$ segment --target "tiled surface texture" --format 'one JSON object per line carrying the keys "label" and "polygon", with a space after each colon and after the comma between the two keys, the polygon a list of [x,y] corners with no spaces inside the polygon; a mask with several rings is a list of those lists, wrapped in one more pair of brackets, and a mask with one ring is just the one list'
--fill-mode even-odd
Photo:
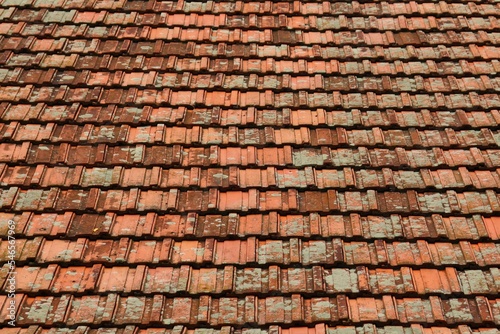
{"label": "tiled surface texture", "polygon": [[[425,0],[411,1],[284,1],[41,0],[0,0],[0,301],[0,331],[5,334],[497,334],[500,323],[500,25],[500,4],[496,1]],[[10,300],[5,291],[8,285],[8,220],[15,221],[16,251],[16,327],[8,325]]]}

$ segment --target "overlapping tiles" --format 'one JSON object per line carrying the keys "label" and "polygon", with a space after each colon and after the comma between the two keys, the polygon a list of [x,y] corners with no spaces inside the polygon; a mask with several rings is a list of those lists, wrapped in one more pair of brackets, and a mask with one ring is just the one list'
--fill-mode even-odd
{"label": "overlapping tiles", "polygon": [[34,293],[51,292],[56,294],[65,293],[77,294],[91,292],[101,294],[111,292],[129,294],[135,292],[142,292],[147,295],[158,293],[173,294],[183,292],[192,295],[204,294],[217,295],[227,293],[240,295],[263,294],[280,291],[284,294],[314,294],[319,295],[333,293],[352,294],[366,292],[376,295],[384,294],[407,295],[441,294],[448,295],[486,295],[495,296],[500,288],[498,281],[500,273],[498,268],[466,270],[450,268],[442,269],[414,269],[404,266],[397,269],[369,269],[364,266],[358,266],[354,269],[342,268],[334,268],[328,269],[317,265],[305,268],[284,268],[273,265],[266,268],[256,267],[247,267],[238,269],[232,265],[221,267],[204,267],[199,269],[184,265],[177,267],[149,267],[141,264],[134,268],[123,266],[106,267],[102,264],[96,264],[91,267],[81,267],[77,266],[61,267],[55,263],[41,269],[37,267],[19,267],[21,281],[17,283],[19,291],[26,293]]}
{"label": "overlapping tiles", "polygon": [[[253,107],[236,109],[215,107],[211,108],[189,108],[182,106],[176,108],[168,107],[153,107],[147,106],[143,108],[110,106],[85,106],[79,103],[64,105],[51,105],[40,103],[35,105],[23,104],[11,104],[4,102],[0,104],[3,119],[10,122],[35,121],[50,123],[68,122],[78,124],[99,124],[111,122],[117,126],[124,124],[155,124],[176,125],[180,122],[188,127],[201,126],[233,126],[237,125],[243,128],[250,126],[261,126],[281,127],[285,125],[290,126],[334,126],[349,128],[360,126],[387,128],[391,126],[397,126],[402,129],[410,127],[419,128],[429,127],[435,129],[446,127],[455,129],[468,128],[487,128],[497,126],[500,122],[500,115],[497,110],[483,111],[468,111],[459,109],[455,111],[405,110],[367,110],[353,109],[348,112],[343,110],[307,109],[257,109]],[[11,128],[11,124],[3,125],[6,129]]]}
{"label": "overlapping tiles", "polygon": [[50,123],[42,125],[34,124],[21,124],[13,122],[0,128],[0,133],[6,141],[14,141],[18,142],[29,141],[33,143],[42,142],[67,142],[71,143],[108,144],[125,143],[130,144],[182,144],[186,146],[235,145],[242,147],[250,145],[263,146],[293,145],[310,144],[316,147],[321,146],[379,146],[408,148],[413,147],[488,147],[497,148],[500,142],[500,137],[496,132],[486,128],[479,130],[455,130],[448,128],[443,130],[391,129],[386,130],[376,127],[368,130],[346,129],[339,126],[335,129],[325,128],[310,129],[305,126],[294,128],[280,128],[266,127],[262,128],[248,127],[241,129],[235,126],[230,126],[226,128],[214,127],[205,128],[198,126],[190,128],[176,126],[168,127],[164,125],[132,127],[128,125],[114,126],[109,125],[97,126],[91,124],[67,126]]}
{"label": "overlapping tiles", "polygon": [[[425,333],[430,334],[495,333],[499,323],[500,239],[500,158],[499,5],[493,1],[327,2],[276,1],[0,0],[0,219],[16,221],[18,278],[16,301],[18,328],[2,329],[8,333],[60,333],[65,326],[76,333],[263,334]],[[7,322],[6,296],[0,293],[0,323]],[[8,242],[0,240],[0,258],[6,258]],[[6,265],[0,271],[0,285],[6,285]]]}
{"label": "overlapping tiles", "polygon": [[[274,325],[270,326],[270,333],[276,333],[281,332],[285,334],[299,333],[316,334],[335,334],[346,333],[353,334],[357,333],[366,334],[376,332],[383,334],[395,333],[399,334],[408,333],[414,334],[415,333],[436,334],[444,332],[452,334],[471,333],[481,333],[490,334],[495,333],[494,329],[483,328],[475,329],[465,325],[460,325],[454,328],[435,326],[428,328],[423,327],[419,324],[413,324],[409,327],[397,326],[381,326],[377,327],[371,324],[366,324],[362,326],[335,326],[329,327],[319,323],[312,328],[304,327],[283,327]],[[142,329],[138,326],[128,325],[123,328],[99,329],[94,329],[88,326],[81,325],[76,327],[75,333],[101,334],[105,333],[120,334],[140,333],[141,334],[149,333],[160,334],[180,334],[184,333],[193,334],[227,334],[231,333],[240,334],[262,334],[261,330],[257,328],[251,328],[237,329],[232,326],[222,326],[221,329],[208,329],[204,328],[190,329],[182,325],[176,325],[172,329],[160,328],[154,328]],[[13,334],[24,334],[33,331],[38,331],[43,334],[48,333],[65,333],[66,329],[44,329],[37,325],[33,325],[23,329],[6,329],[6,333]]]}
{"label": "overlapping tiles", "polygon": [[482,170],[470,171],[463,166],[456,169],[423,169],[419,171],[395,170],[387,168],[377,169],[355,169],[348,167],[341,169],[321,169],[314,167],[306,167],[299,169],[269,167],[265,168],[244,168],[235,166],[223,168],[211,167],[204,168],[196,167],[187,168],[135,167],[129,168],[120,166],[112,167],[63,167],[42,165],[32,166],[11,166],[0,164],[0,185],[40,187],[74,187],[79,186],[83,188],[101,186],[123,188],[137,187],[145,190],[149,186],[159,186],[163,188],[187,188],[192,187],[213,188],[237,186],[244,188],[258,187],[271,188],[309,188],[326,189],[332,187],[358,189],[380,189],[391,188],[400,189],[460,189],[473,187],[477,189],[494,189],[500,186],[500,177],[497,171]]}
{"label": "overlapping tiles", "polygon": [[[421,240],[414,242],[393,242],[378,240],[373,242],[345,241],[340,239],[303,241],[297,237],[284,240],[259,240],[253,236],[246,239],[218,241],[214,239],[176,241],[172,239],[134,241],[129,238],[90,240],[86,238],[79,238],[75,240],[47,240],[43,238],[19,240],[20,252],[16,259],[20,261],[35,260],[40,263],[74,262],[84,265],[95,263],[118,263],[141,264],[151,263],[178,264],[206,264],[219,265],[230,264],[249,265],[257,263],[263,265],[277,264],[282,265],[323,265],[327,266],[340,265],[352,266],[357,265],[387,265],[394,266],[407,265],[418,266],[422,265],[443,266],[472,266],[483,267],[498,266],[500,259],[500,251],[495,243],[489,242],[471,243],[467,241],[461,241],[457,243],[445,242],[432,243]],[[7,253],[7,244],[2,241],[0,250],[3,255]]]}
{"label": "overlapping tiles", "polygon": [[[196,213],[180,214],[158,214],[154,212],[144,214],[104,213],[98,214],[66,212],[62,213],[41,213],[23,212],[18,219],[15,232],[31,237],[38,236],[60,236],[65,235],[72,238],[94,236],[109,237],[141,237],[154,239],[163,237],[180,238],[212,238],[232,236],[265,236],[307,238],[320,236],[326,238],[341,237],[345,240],[353,238],[394,240],[403,237],[408,240],[431,240],[443,238],[450,240],[498,240],[500,233],[498,226],[499,218],[474,215],[470,217],[452,216],[447,217],[437,214],[426,216],[393,214],[389,216],[361,215],[352,213],[348,215],[320,215],[316,213],[304,214],[281,214],[274,212],[251,214],[230,213],[225,215],[217,214],[200,215]],[[2,219],[12,219],[16,217],[15,213],[2,214]]]}
{"label": "overlapping tiles", "polygon": [[[347,320],[356,324],[375,321],[383,324],[395,319],[404,324],[433,323],[467,324],[472,323],[498,323],[499,300],[478,297],[474,299],[458,298],[443,300],[438,297],[430,297],[429,301],[418,298],[397,299],[389,296],[381,298],[358,297],[350,299],[343,295],[331,298],[325,297],[302,298],[299,294],[288,297],[275,297],[259,298],[251,295],[244,298],[229,297],[213,298],[207,295],[196,298],[181,297],[169,298],[162,295],[155,295],[151,297],[122,297],[116,294],[109,294],[108,296],[88,295],[81,297],[66,295],[59,297],[44,297],[24,298],[19,322],[25,325],[32,325],[42,321],[52,324],[63,322],[67,316],[66,323],[71,326],[76,325],[111,323],[119,325],[140,325],[145,323],[173,325],[188,325],[207,324],[212,326],[253,324],[260,325],[302,323],[316,324],[317,322]],[[39,309],[36,316],[29,312],[32,307]]]}

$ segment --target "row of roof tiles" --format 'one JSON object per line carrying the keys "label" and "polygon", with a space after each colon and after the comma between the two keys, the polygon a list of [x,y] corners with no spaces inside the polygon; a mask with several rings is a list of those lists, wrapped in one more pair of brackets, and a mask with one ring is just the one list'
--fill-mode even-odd
{"label": "row of roof tiles", "polygon": [[[97,329],[81,325],[71,330],[76,334],[182,334],[370,334],[374,333],[385,334],[477,334],[496,334],[496,329],[492,328],[472,328],[466,325],[439,327],[440,326],[424,327],[418,324],[413,324],[409,327],[397,326],[383,326],[377,327],[372,324],[365,324],[361,327],[349,326],[326,326],[323,324],[318,324],[313,327],[290,327],[284,328],[274,325],[264,328],[245,328],[239,329],[229,326],[223,326],[219,329],[207,328],[199,327],[195,329],[188,329],[181,325],[177,325],[172,328],[158,327],[152,327],[144,328],[141,326],[128,325],[124,327],[116,328],[101,328]],[[26,328],[15,328],[7,327],[3,329],[6,334],[67,334],[67,328],[57,328],[45,329],[36,325],[32,325]]]}
{"label": "row of roof tiles", "polygon": [[[86,238],[80,238],[75,241],[58,239],[48,240],[41,236],[34,239],[16,239],[18,250],[14,258],[22,263],[29,260],[39,263],[68,263],[91,264],[102,263],[155,264],[159,263],[179,265],[184,264],[224,265],[228,264],[247,265],[252,264],[269,265],[273,264],[306,266],[313,265],[368,265],[378,266],[382,265],[399,266],[467,266],[471,267],[498,266],[500,262],[500,245],[490,242],[472,243],[465,240],[457,243],[439,242],[432,243],[422,240],[414,242],[386,242],[382,240],[371,242],[357,241],[345,242],[338,238],[334,238],[330,241],[320,240],[303,241],[297,237],[284,240],[259,240],[254,237],[249,237],[244,240],[230,240],[218,241],[214,239],[175,241],[171,239],[134,241],[130,238],[90,240]],[[8,242],[4,240],[0,244],[0,253],[5,259],[8,252]]]}
{"label": "row of roof tiles", "polygon": [[466,94],[445,94],[441,93],[429,94],[410,94],[405,92],[398,94],[377,94],[373,92],[362,93],[318,92],[311,93],[304,90],[293,92],[274,91],[270,89],[265,91],[209,91],[205,89],[199,89],[195,91],[175,91],[169,88],[157,89],[152,88],[140,89],[135,87],[127,89],[98,87],[74,88],[64,85],[56,87],[52,86],[37,87],[29,85],[23,87],[6,85],[0,93],[0,99],[5,102],[55,103],[71,103],[75,102],[90,103],[144,106],[163,105],[173,105],[186,106],[199,105],[228,107],[232,106],[249,107],[253,106],[282,108],[311,106],[311,108],[326,107],[349,108],[403,108],[408,107],[428,109],[445,108],[500,108],[500,98],[498,94],[479,94],[473,91]]}
{"label": "row of roof tiles", "polygon": [[293,148],[287,145],[280,147],[258,148],[254,146],[244,147],[218,147],[214,145],[210,147],[182,147],[181,145],[165,146],[128,145],[112,146],[107,144],[91,145],[71,145],[65,142],[59,145],[45,144],[32,144],[28,141],[21,144],[0,143],[0,162],[25,162],[29,164],[55,164],[64,163],[68,165],[84,165],[105,164],[111,166],[125,166],[130,165],[141,166],[179,165],[185,167],[196,167],[216,165],[224,167],[237,165],[246,166],[324,166],[347,167],[358,166],[387,167],[391,168],[400,167],[423,168],[472,166],[492,168],[498,165],[500,157],[500,150],[491,149],[483,150],[473,147],[468,150],[457,149],[443,150],[437,147],[430,150],[419,149],[408,150],[398,147],[391,149],[374,148],[370,149],[364,147],[331,149],[327,147],[317,148]]}
{"label": "row of roof tiles", "polygon": [[[106,268],[101,264],[96,264],[91,267],[81,267],[77,266],[61,267],[55,263],[46,267],[17,267],[16,293],[49,293],[53,294],[68,293],[72,294],[85,293],[139,293],[148,295],[157,293],[170,294],[220,294],[229,295],[278,293],[283,294],[298,293],[303,294],[313,294],[317,297],[327,294],[347,293],[352,294],[363,292],[375,295],[382,294],[386,295],[417,294],[421,295],[434,294],[494,295],[500,292],[500,271],[497,267],[486,270],[460,270],[450,267],[443,269],[414,269],[407,267],[396,269],[369,269],[363,266],[351,269],[343,268],[326,269],[320,266],[309,268],[282,268],[273,265],[267,268],[257,268],[247,267],[239,270],[230,265],[223,268],[215,268],[205,267],[198,269],[185,265],[178,267],[151,267],[140,265],[136,267],[118,266]],[[7,290],[9,284],[6,275],[8,268],[7,264],[0,273],[0,286]]]}
{"label": "row of roof tiles", "polygon": [[395,129],[384,130],[378,127],[374,127],[370,129],[321,128],[311,129],[305,126],[298,128],[247,127],[242,129],[236,126],[203,128],[199,126],[188,127],[157,125],[134,127],[125,124],[120,126],[108,125],[96,126],[92,124],[76,125],[48,123],[44,124],[21,124],[17,122],[0,123],[0,138],[6,141],[24,142],[29,141],[34,146],[36,142],[53,143],[59,143],[64,142],[74,144],[84,143],[95,144],[107,143],[112,144],[120,143],[137,144],[174,144],[190,146],[231,145],[247,146],[252,145],[262,146],[311,144],[316,147],[325,146],[362,146],[366,147],[377,146],[409,148],[416,147],[460,147],[467,148],[472,146],[479,147],[498,147],[500,143],[500,132],[491,130],[487,128],[456,130],[448,127],[443,130]]}
{"label": "row of roof tiles", "polygon": [[489,238],[497,241],[500,236],[500,230],[498,217],[489,218],[477,216],[471,218],[457,217],[445,217],[435,214],[431,217],[416,216],[404,217],[393,215],[389,217],[361,216],[354,214],[347,216],[320,216],[313,214],[309,216],[269,214],[254,214],[241,216],[237,214],[198,216],[193,213],[186,215],[157,215],[153,213],[145,215],[116,215],[110,212],[104,215],[92,214],[79,215],[69,212],[62,214],[34,214],[26,212],[16,218],[13,214],[5,214],[6,220],[11,219],[17,221],[18,233],[23,233],[28,236],[39,235],[59,235],[66,234],[71,237],[92,235],[125,236],[183,237],[187,236],[206,237],[264,235],[272,235],[284,237],[337,236],[347,237],[380,238],[392,239],[402,237],[410,239],[417,238],[433,238],[444,237],[451,240]]}
{"label": "row of roof tiles", "polygon": [[[315,48],[329,44],[359,46],[377,46],[436,45],[471,44],[478,48],[475,44],[500,44],[500,33],[481,30],[477,31],[450,32],[430,32],[424,33],[423,31],[394,33],[389,31],[383,33],[379,32],[333,32],[329,29],[324,32],[292,31],[274,31],[270,29],[258,30],[250,30],[220,29],[212,31],[208,28],[202,29],[190,28],[183,30],[179,27],[173,28],[159,28],[151,29],[149,38],[145,41],[137,41],[131,38],[136,38],[137,32],[133,32],[128,35],[124,32],[116,31],[116,36],[111,36],[108,40],[105,29],[100,33],[102,38],[84,39],[67,38],[72,36],[91,38],[81,26],[73,26],[73,29],[68,29],[63,35],[68,37],[49,38],[31,36],[27,37],[0,37],[2,43],[0,50],[10,50],[44,52],[58,52],[71,53],[84,51],[101,53],[128,53],[132,55],[177,55],[176,51],[171,42],[178,41],[179,46],[190,43],[217,42],[217,44],[198,44],[200,55],[212,55],[215,50],[219,56],[229,55],[236,56],[245,56],[245,43],[247,48],[252,47],[254,43],[267,44],[300,44],[300,48],[313,44]],[[485,46],[483,51],[491,58],[498,57],[498,48]],[[226,43],[244,44],[240,46],[236,45],[228,49]],[[73,31],[77,29],[83,30],[76,36]]]}
{"label": "row of roof tiles", "polygon": [[216,107],[212,108],[160,107],[119,107],[115,105],[103,106],[84,106],[79,103],[68,105],[49,105],[41,103],[35,105],[25,104],[12,104],[3,101],[0,105],[0,115],[6,124],[8,121],[56,123],[74,124],[79,123],[107,123],[111,122],[117,126],[124,123],[156,125],[158,123],[173,125],[181,123],[186,126],[201,126],[205,125],[236,126],[242,130],[250,125],[265,126],[319,126],[324,125],[350,128],[358,126],[382,128],[396,126],[401,129],[409,127],[422,128],[436,128],[451,127],[455,130],[462,128],[479,128],[498,127],[500,123],[500,112],[496,110],[482,111],[465,111],[460,109],[451,111],[407,110],[398,111],[389,109],[379,110],[366,110],[352,109],[348,111],[317,109],[258,109],[254,107],[233,109]]}
{"label": "row of roof tiles", "polygon": [[[122,70],[139,69],[144,67],[144,62],[149,61],[148,68],[155,69],[161,68],[165,69],[174,68],[181,71],[180,64],[186,69],[229,71],[241,71],[244,60],[239,57],[250,58],[284,58],[301,60],[314,58],[319,59],[338,59],[329,62],[333,64],[329,71],[336,72],[335,66],[338,60],[348,60],[357,59],[362,60],[375,59],[389,61],[421,60],[429,63],[432,71],[435,67],[433,61],[441,62],[446,59],[459,60],[474,60],[476,64],[483,64],[487,61],[495,61],[500,51],[497,46],[479,46],[474,44],[446,47],[442,45],[436,47],[430,46],[383,47],[379,45],[371,48],[365,47],[353,47],[347,44],[341,47],[333,46],[323,46],[316,44],[312,46],[302,45],[294,46],[285,44],[277,45],[239,44],[229,44],[225,43],[213,44],[198,44],[194,42],[170,42],[166,48],[161,40],[153,43],[128,41],[120,43],[124,50],[117,49],[116,41],[111,40],[106,49],[100,44],[98,39],[86,40],[72,40],[69,44],[64,37],[52,46],[52,40],[46,39],[49,52],[26,53],[26,49],[20,44],[22,40],[31,43],[35,40],[31,37],[24,39],[20,37],[13,40],[10,48],[18,48],[17,52],[6,50],[0,53],[0,64],[21,65],[28,66],[43,62],[42,65],[52,67],[63,67],[74,66],[79,53],[84,53],[86,62],[81,63],[84,69],[104,66],[112,56],[121,59],[121,63],[114,63],[112,68]],[[137,55],[128,56],[122,55],[133,45]],[[259,72],[263,70],[262,66],[255,67],[249,66],[248,71]],[[298,67],[299,72],[305,71],[316,72],[314,68]],[[162,52],[154,56],[155,45],[158,45],[157,52]],[[363,73],[370,70],[358,70],[352,73]],[[201,61],[189,57],[201,57]],[[211,66],[210,57],[219,58],[213,60]],[[62,50],[51,50],[54,48],[65,48]],[[263,68],[266,72],[273,69]],[[138,47],[139,43],[146,48]],[[289,72],[296,70],[290,67]],[[320,66],[318,72],[323,71]],[[464,71],[470,71],[472,67]],[[183,58],[177,61],[178,57]],[[13,61],[9,62],[12,57]]]}
{"label": "row of roof tiles", "polygon": [[[323,297],[315,298],[304,298],[299,295],[288,297],[275,297],[259,298],[255,296],[248,296],[244,298],[213,298],[209,296],[201,296],[197,298],[188,298],[184,297],[168,298],[161,295],[155,295],[151,297],[121,297],[112,293],[106,296],[92,295],[77,297],[66,295],[59,297],[28,297],[19,293],[18,300],[19,309],[17,323],[24,326],[42,323],[48,325],[63,323],[67,326],[110,323],[117,325],[133,324],[138,325],[144,324],[191,325],[203,324],[213,326],[254,324],[258,325],[285,324],[297,323],[304,324],[327,323],[348,321],[354,323],[374,322],[385,323],[390,322],[404,324],[418,323],[457,324],[500,324],[500,299],[488,299],[484,297],[467,298],[453,298],[446,300],[432,296],[428,299],[412,298],[397,299],[390,296],[384,296],[380,299],[370,298],[348,298],[342,294],[334,298]],[[0,313],[4,319],[8,311],[6,302]],[[6,300],[5,295],[0,298]]]}
{"label": "row of roof tiles", "polygon": [[42,165],[32,166],[8,166],[0,162],[0,186],[57,187],[107,187],[112,186],[116,188],[140,187],[183,188],[195,187],[208,188],[219,187],[223,188],[232,187],[249,188],[253,187],[302,188],[355,188],[360,189],[393,187],[400,190],[433,188],[458,190],[465,187],[473,187],[477,189],[500,189],[500,170],[492,171],[485,170],[469,171],[463,166],[455,170],[449,169],[430,170],[424,168],[418,171],[394,170],[387,168],[381,170],[367,169],[355,170],[349,167],[340,170],[334,169],[319,169],[312,167],[301,169],[278,169],[271,167],[264,169],[247,169],[238,167],[202,169],[198,167],[192,167],[188,169],[155,167],[149,168],[126,168],[118,166],[112,168],[94,167],[50,167]]}
{"label": "row of roof tiles", "polygon": [[7,10],[24,7],[47,8],[53,8],[102,10],[106,12],[122,11],[161,12],[177,12],[244,13],[301,14],[306,16],[316,14],[342,14],[347,15],[358,14],[362,15],[395,16],[407,14],[418,15],[440,15],[444,14],[461,15],[494,15],[498,13],[498,5],[489,1],[472,0],[466,3],[410,1],[406,3],[396,2],[332,2],[284,1],[280,2],[266,1],[233,1],[229,2],[219,1],[198,2],[194,1],[160,1],[156,0],[142,1],[108,0],[60,0],[56,1],[40,0],[3,0],[0,5]]}
{"label": "row of roof tiles", "polygon": [[[378,17],[371,13],[366,16],[358,16],[332,15],[328,13],[304,16],[296,15],[260,15],[253,13],[240,14],[226,13],[216,14],[192,13],[188,14],[182,13],[175,14],[163,13],[120,12],[61,10],[51,10],[44,8],[19,9],[11,13],[6,12],[0,14],[5,22],[0,24],[0,32],[7,34],[37,35],[37,33],[48,33],[51,28],[46,25],[54,24],[75,23],[92,25],[87,32],[90,38],[102,37],[105,30],[110,36],[126,37],[130,38],[130,34],[139,31],[136,37],[146,38],[155,36],[155,32],[165,28],[151,28],[155,26],[207,28],[255,28],[274,29],[279,28],[307,30],[386,30],[390,31],[407,30],[492,30],[500,27],[500,23],[495,16],[481,17],[463,17],[427,16],[423,17],[399,15],[395,17]],[[57,31],[53,32],[53,37],[70,36],[72,35],[60,35]],[[72,29],[70,25],[59,29]],[[122,31],[116,35],[116,30]],[[138,29],[131,27],[137,25]]]}
{"label": "row of roof tiles", "polygon": [[[15,220],[15,232],[27,236],[65,236],[70,238],[86,236],[117,237],[122,236],[152,238],[170,237],[174,238],[195,237],[200,239],[207,238],[262,236],[281,237],[322,237],[326,238],[333,237],[375,239],[430,239],[443,238],[447,240],[475,240],[487,238],[494,240],[500,240],[500,220],[499,216],[487,217],[476,215],[469,217],[452,216],[447,218],[435,213],[430,216],[402,216],[394,214],[390,216],[362,216],[353,213],[348,216],[334,215],[321,216],[316,213],[305,215],[281,215],[275,212],[243,215],[232,213],[225,215],[218,214],[200,215],[195,213],[183,214],[163,214],[149,213],[144,215],[107,213],[103,214],[76,214],[72,212],[35,214],[31,212],[23,212],[22,214],[6,213],[0,214],[2,221]],[[6,236],[8,227],[5,223],[0,231]]]}
{"label": "row of roof tiles", "polygon": [[[132,71],[140,69],[151,71],[169,71],[188,72],[197,71],[220,72],[239,72],[243,70],[254,73],[278,72],[285,73],[309,74],[330,73],[351,74],[398,75],[437,74],[441,75],[494,74],[499,71],[500,66],[497,60],[472,59],[489,50],[495,52],[499,50],[490,47],[474,47],[469,50],[463,47],[441,48],[421,48],[409,50],[398,48],[354,48],[345,47],[341,49],[335,47],[294,49],[291,59],[275,59],[269,57],[276,57],[275,52],[279,52],[279,58],[288,57],[289,51],[286,47],[272,48],[265,46],[248,49],[243,44],[238,47],[252,53],[242,54],[251,59],[237,57],[213,59],[208,55],[194,55],[193,59],[183,53],[182,58],[177,55],[161,57],[157,56],[99,55],[85,53],[85,49],[81,50],[85,55],[75,53],[67,55],[42,52],[32,53],[6,51],[0,52],[0,64],[6,67],[28,67],[39,66],[43,68],[74,68],[78,70],[100,69],[107,68],[113,71]],[[330,57],[336,58],[327,61],[313,58]],[[54,72],[49,72],[44,80],[50,80]],[[228,48],[223,46],[219,51],[226,52]],[[451,58],[455,61],[446,61],[445,58]],[[273,54],[263,54],[264,50]],[[185,47],[182,43],[176,47]],[[352,57],[360,61],[351,61]],[[330,50],[334,54],[327,54]],[[170,51],[177,50],[173,47]],[[451,53],[455,49],[455,54]]]}
{"label": "row of roof tiles", "polygon": [[[48,0],[3,0],[0,2],[0,6],[5,7],[28,7],[53,8],[65,7],[66,8],[85,8],[106,9],[110,10],[120,8],[124,6],[130,5],[130,3],[137,5],[137,2],[124,0],[54,0],[56,1]],[[156,3],[155,0],[151,3]]]}
{"label": "row of roof tiles", "polygon": [[63,190],[54,187],[49,190],[37,189],[23,190],[16,187],[0,190],[0,208],[16,211],[29,211],[58,210],[77,211],[84,210],[92,212],[113,211],[145,212],[152,211],[174,210],[178,212],[221,211],[243,212],[256,210],[260,211],[327,212],[361,212],[402,213],[418,212],[427,213],[446,213],[475,214],[500,212],[500,195],[493,190],[458,192],[450,190],[445,193],[431,192],[419,192],[412,190],[397,192],[368,190],[364,191],[338,191],[331,189],[324,191],[299,191],[293,188],[287,191],[273,190],[261,191],[254,188],[243,191],[221,191],[215,188],[204,190],[142,190],[135,188],[128,190],[103,190],[96,188],[81,190]]}
{"label": "row of roof tiles", "polygon": [[[130,73],[102,71],[98,72],[84,71],[29,69],[16,68],[10,70],[6,69],[0,70],[0,83],[7,85],[18,83],[23,85],[30,84],[36,85],[41,83],[49,85],[88,86],[112,86],[137,87],[209,89],[230,89],[245,90],[249,89],[296,90],[332,90],[345,91],[354,90],[359,92],[368,91],[419,92],[483,91],[500,89],[500,79],[483,75],[479,77],[457,77],[453,76],[441,77],[426,77],[416,76],[412,78],[404,77],[392,77],[385,75],[376,77],[336,76],[321,74],[317,74],[313,76],[293,76],[289,74],[277,75],[265,75],[259,76],[258,74],[232,75],[220,73],[214,74],[192,74],[188,72],[181,73],[135,72]],[[281,68],[277,72],[283,72]]]}
{"label": "row of roof tiles", "polygon": [[[424,62],[415,61],[405,62],[398,61],[391,62],[365,60],[358,62],[331,60],[305,60],[245,59],[214,60],[203,57],[199,60],[172,56],[163,58],[159,57],[141,57],[115,56],[45,55],[41,53],[42,57],[21,53],[10,56],[4,64],[6,68],[0,72],[2,81],[9,83],[19,82],[30,83],[86,85],[92,83],[96,85],[137,85],[136,80],[143,86],[154,85],[190,86],[192,81],[198,85],[205,84],[203,88],[214,87],[225,88],[234,86],[236,78],[245,79],[255,87],[270,84],[261,82],[265,78],[286,79],[290,81],[287,88],[291,88],[292,80],[311,78],[303,73],[314,74],[332,87],[336,82],[348,79],[352,82],[349,87],[364,89],[364,83],[354,75],[365,74],[368,81],[383,80],[386,88],[402,89],[396,85],[412,84],[415,88],[424,89],[431,88],[428,75],[434,79],[445,75],[443,89],[467,89],[461,85],[470,81],[480,89],[492,89],[497,81],[488,75],[493,75],[500,71],[500,63],[495,60],[490,62],[478,61],[470,62],[463,60],[456,62],[449,61],[435,62],[431,60]],[[225,74],[229,62],[233,67],[239,62],[237,71],[254,72],[243,75]],[[127,67],[131,62],[143,64],[147,73],[137,70],[137,66]],[[204,67],[203,71],[218,72],[214,74],[197,74],[193,76],[192,71],[201,70],[200,66]],[[166,70],[173,70],[183,73],[161,73]],[[268,76],[259,76],[256,72],[262,73],[273,72]],[[29,67],[39,65],[42,69]],[[330,78],[334,74],[341,74],[337,77]],[[481,76],[470,78],[472,74]],[[412,78],[407,78],[408,75],[416,75]],[[75,67],[70,70],[59,69]],[[405,77],[390,77],[402,75]],[[373,79],[371,75],[378,76]],[[107,71],[103,72],[104,67]]]}
{"label": "row of roof tiles", "polygon": [[[243,60],[241,70],[262,73],[270,72],[282,74],[278,75],[259,76],[255,73],[244,75],[226,75],[222,66],[227,66],[229,61],[235,64],[236,59],[226,61],[202,59],[193,64],[194,59],[178,59],[174,56],[166,58],[142,58],[141,61],[149,72],[128,72],[136,67],[126,69],[125,65],[136,58],[121,56],[73,56],[48,55],[37,60],[43,69],[22,69],[23,65],[34,65],[35,55],[19,54],[10,56],[0,74],[0,79],[6,83],[38,84],[95,85],[101,86],[122,85],[161,86],[207,88],[229,88],[233,87],[246,88],[311,88],[314,82],[314,89],[325,87],[336,87],[343,90],[355,89],[376,90],[382,87],[404,90],[406,86],[431,91],[436,88],[429,80],[438,80],[443,90],[468,90],[464,85],[470,83],[475,90],[491,89],[497,86],[497,80],[488,76],[500,70],[500,65],[497,61],[487,62],[420,62],[373,62],[366,60],[359,62],[320,61],[259,59]],[[219,73],[193,75],[190,71],[198,70],[190,65],[206,66],[205,70]],[[366,77],[367,83],[354,75],[362,73],[372,74],[378,77]],[[75,67],[78,71],[47,68],[59,64],[62,68]],[[163,73],[151,70],[166,70],[168,69],[179,71],[184,73]],[[413,78],[399,77],[391,77],[390,75],[410,75],[421,74],[426,78],[417,75]],[[447,75],[447,78],[427,77],[434,74]],[[275,84],[263,82],[264,78],[274,80]],[[473,73],[481,77],[461,77]],[[304,72],[314,74],[316,76],[303,76]],[[109,67],[107,72],[98,71],[105,67]],[[343,76],[337,77],[330,75],[335,73]],[[88,70],[88,67],[98,69],[95,71]],[[290,71],[298,74],[291,76]],[[329,73],[328,77],[321,73]],[[318,80],[319,86],[314,81]]]}

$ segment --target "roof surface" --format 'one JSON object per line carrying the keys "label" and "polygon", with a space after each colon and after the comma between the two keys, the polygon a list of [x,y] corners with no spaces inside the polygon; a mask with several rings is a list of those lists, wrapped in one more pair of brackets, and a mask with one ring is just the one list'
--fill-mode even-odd
{"label": "roof surface", "polygon": [[2,333],[173,334],[496,334],[500,321],[500,77],[500,5],[494,1],[347,1],[274,1],[0,0],[0,231],[0,259],[9,260],[9,226],[16,231],[16,327],[9,326],[9,264],[0,270],[0,318]]}

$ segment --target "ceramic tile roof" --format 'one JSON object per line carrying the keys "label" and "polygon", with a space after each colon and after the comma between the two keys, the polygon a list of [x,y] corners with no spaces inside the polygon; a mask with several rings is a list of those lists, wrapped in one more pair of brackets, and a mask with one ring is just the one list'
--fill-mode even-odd
{"label": "ceramic tile roof", "polygon": [[[500,321],[500,71],[500,4],[496,1],[425,0],[411,1],[268,1],[57,0],[0,0],[0,260],[0,329],[8,334],[497,334]],[[8,286],[9,220],[16,222],[16,327],[10,327]]]}

